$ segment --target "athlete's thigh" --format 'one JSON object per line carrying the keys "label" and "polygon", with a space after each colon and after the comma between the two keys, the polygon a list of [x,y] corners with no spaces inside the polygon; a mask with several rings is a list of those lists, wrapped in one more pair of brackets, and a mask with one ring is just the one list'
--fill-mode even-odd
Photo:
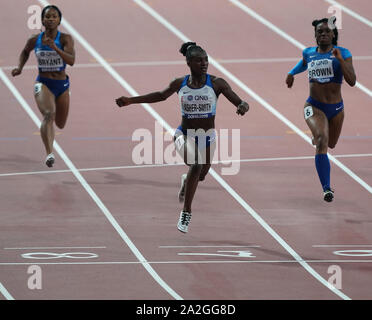
{"label": "athlete's thigh", "polygon": [[305,120],[315,139],[316,138],[320,136],[327,136],[328,138],[328,120],[324,112],[317,108],[307,104],[305,104],[304,110],[304,114]]}
{"label": "athlete's thigh", "polygon": [[56,98],[56,117],[55,121],[58,127],[64,127],[65,123],[66,123],[67,117],[69,112],[70,98],[69,90],[66,90],[66,91]]}
{"label": "athlete's thigh", "polygon": [[47,86],[39,82],[36,82],[34,86],[34,97],[37,105],[40,111],[43,115],[49,113],[55,113],[56,109],[55,98],[54,94],[49,90]]}
{"label": "athlete's thigh", "polygon": [[340,136],[342,128],[342,124],[344,123],[344,118],[345,114],[343,109],[341,112],[340,112],[330,120],[329,121],[329,140],[328,144],[330,148],[334,148],[336,146],[338,139]]}

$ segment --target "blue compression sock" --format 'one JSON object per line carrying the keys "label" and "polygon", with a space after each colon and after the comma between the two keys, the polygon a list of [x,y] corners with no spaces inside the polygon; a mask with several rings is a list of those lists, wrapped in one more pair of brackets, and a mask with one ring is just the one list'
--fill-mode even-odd
{"label": "blue compression sock", "polygon": [[316,168],[321,184],[323,188],[323,192],[330,189],[330,163],[327,154],[316,154],[315,157],[315,164]]}

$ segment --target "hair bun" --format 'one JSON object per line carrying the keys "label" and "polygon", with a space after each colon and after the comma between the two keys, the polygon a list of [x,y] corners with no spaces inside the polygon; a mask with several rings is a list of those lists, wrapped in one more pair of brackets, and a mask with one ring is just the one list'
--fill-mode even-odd
{"label": "hair bun", "polygon": [[196,46],[196,43],[194,42],[187,42],[183,44],[180,49],[179,52],[183,54],[183,56],[186,56],[187,51],[190,47],[195,46]]}

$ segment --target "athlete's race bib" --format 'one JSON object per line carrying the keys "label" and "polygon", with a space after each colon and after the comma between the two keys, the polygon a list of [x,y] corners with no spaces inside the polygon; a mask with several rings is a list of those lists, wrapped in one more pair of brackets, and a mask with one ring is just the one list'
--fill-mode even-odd
{"label": "athlete's race bib", "polygon": [[332,61],[331,59],[323,59],[319,60],[314,60],[309,62],[308,65],[308,74],[309,80],[314,80],[318,82],[323,82],[321,83],[329,82],[332,77],[334,77],[334,73]]}
{"label": "athlete's race bib", "polygon": [[56,51],[39,50],[36,54],[37,59],[38,63],[38,67],[42,70],[40,71],[44,72],[59,71],[63,69],[64,65],[63,59],[60,56]]}

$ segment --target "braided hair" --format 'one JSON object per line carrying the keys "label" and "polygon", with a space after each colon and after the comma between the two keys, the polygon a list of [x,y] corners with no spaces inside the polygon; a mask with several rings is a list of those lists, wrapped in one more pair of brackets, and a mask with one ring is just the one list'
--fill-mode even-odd
{"label": "braided hair", "polygon": [[315,32],[318,25],[322,23],[327,23],[330,29],[333,31],[334,35],[332,42],[333,45],[337,46],[338,36],[338,32],[337,28],[335,24],[336,20],[336,17],[332,16],[334,17],[327,18],[323,18],[319,20],[315,20],[312,22],[312,26],[314,26]]}
{"label": "braided hair", "polygon": [[187,61],[189,61],[193,56],[195,52],[201,53],[205,53],[205,50],[199,46],[194,42],[185,42],[187,43],[183,43],[179,51],[179,52],[185,56]]}

